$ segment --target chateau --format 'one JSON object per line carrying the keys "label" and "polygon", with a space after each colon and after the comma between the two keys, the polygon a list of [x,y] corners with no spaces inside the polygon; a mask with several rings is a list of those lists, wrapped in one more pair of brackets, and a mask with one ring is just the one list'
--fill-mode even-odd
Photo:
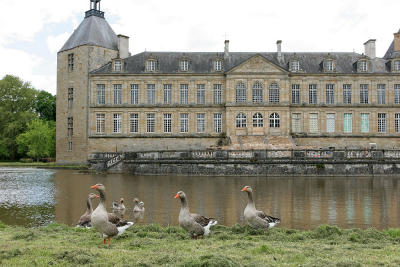
{"label": "chateau", "polygon": [[224,52],[144,52],[134,55],[129,54],[129,36],[116,35],[104,18],[104,12],[100,11],[100,0],[90,0],[90,10],[86,12],[84,20],[58,53],[57,82],[57,163],[85,163],[93,152],[111,152],[208,149],[223,146],[229,149],[267,149],[274,142],[276,148],[310,147],[315,148],[365,148],[373,144],[381,148],[400,148],[400,32],[394,34],[394,40],[383,58],[376,57],[374,40],[367,40],[363,55],[354,52],[282,53],[281,41],[277,41],[277,52],[253,53],[229,52],[229,41],[225,41]]}

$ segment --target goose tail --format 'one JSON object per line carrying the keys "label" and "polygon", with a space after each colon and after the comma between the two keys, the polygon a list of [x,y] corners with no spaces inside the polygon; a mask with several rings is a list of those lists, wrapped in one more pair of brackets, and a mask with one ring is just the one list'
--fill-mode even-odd
{"label": "goose tail", "polygon": [[127,229],[133,225],[133,222],[128,222],[127,224],[123,226],[117,227],[118,231],[118,236],[122,235]]}
{"label": "goose tail", "polygon": [[206,236],[210,234],[210,228],[218,223],[218,221],[214,220],[210,220],[207,226],[204,227],[204,236]]}
{"label": "goose tail", "polygon": [[271,223],[270,221],[269,224],[269,228],[273,228],[274,227],[278,224],[280,223],[280,219],[278,218],[271,217],[272,219]]}

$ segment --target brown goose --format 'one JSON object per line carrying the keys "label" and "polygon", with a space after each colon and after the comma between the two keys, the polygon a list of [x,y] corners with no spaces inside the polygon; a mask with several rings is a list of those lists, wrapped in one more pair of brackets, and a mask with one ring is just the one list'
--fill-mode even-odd
{"label": "brown goose", "polygon": [[121,197],[119,203],[115,202],[117,201],[112,202],[112,209],[120,212],[125,211],[124,199],[122,198]]}
{"label": "brown goose", "polygon": [[181,202],[181,207],[179,215],[179,225],[184,229],[189,232],[190,237],[198,239],[201,236],[206,236],[210,233],[210,229],[212,226],[217,224],[217,221],[197,214],[190,213],[187,199],[185,193],[182,191],[180,191],[176,194],[175,199],[180,198]]}
{"label": "brown goose", "polygon": [[250,186],[246,186],[240,191],[245,192],[247,192],[248,196],[248,203],[244,211],[244,217],[248,225],[255,228],[259,228],[266,229],[274,227],[274,226],[280,222],[280,220],[281,219],[266,215],[263,211],[260,211],[256,210],[255,205],[253,199],[253,192],[251,187]]}
{"label": "brown goose", "polygon": [[100,202],[97,208],[93,212],[91,216],[91,222],[93,227],[102,234],[104,239],[103,243],[106,244],[106,238],[108,238],[109,245],[111,243],[110,239],[115,236],[120,235],[128,228],[134,223],[128,223],[127,225],[119,227],[109,221],[109,216],[105,206],[106,205],[105,186],[101,184],[96,184],[90,188],[98,190],[100,197]]}
{"label": "brown goose", "polygon": [[98,198],[99,196],[93,193],[90,193],[87,200],[87,207],[86,211],[80,218],[78,222],[77,227],[91,227],[91,215],[93,211],[91,200],[95,198]]}
{"label": "brown goose", "polygon": [[139,203],[139,199],[135,198],[134,198],[133,202],[134,202],[133,214],[134,218],[134,222],[139,221],[137,220],[142,220],[144,217],[145,208],[144,207],[144,202],[140,201]]}

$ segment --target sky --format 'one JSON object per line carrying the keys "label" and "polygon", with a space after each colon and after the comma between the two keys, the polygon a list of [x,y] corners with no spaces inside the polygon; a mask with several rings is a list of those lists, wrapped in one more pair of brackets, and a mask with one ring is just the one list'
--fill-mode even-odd
{"label": "sky", "polygon": [[[333,1],[321,0],[249,0],[245,1],[231,0],[101,0],[101,6],[107,20],[116,33],[130,36],[130,53],[135,54],[144,51],[198,51],[223,52],[225,38],[230,40],[230,51],[239,52],[276,52],[276,40],[282,40],[282,52],[364,52],[363,43],[370,39],[377,39],[377,56],[382,58],[393,39],[393,33],[400,29],[400,20],[398,13],[400,6],[400,0],[337,0]],[[29,82],[37,89],[56,94],[57,53],[83,19],[85,11],[89,9],[89,0],[0,0],[0,79],[9,73]]]}

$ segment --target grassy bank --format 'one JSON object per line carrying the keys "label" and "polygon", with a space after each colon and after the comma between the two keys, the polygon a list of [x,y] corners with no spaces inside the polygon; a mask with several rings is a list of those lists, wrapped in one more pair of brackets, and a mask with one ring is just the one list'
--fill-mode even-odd
{"label": "grassy bank", "polygon": [[92,230],[74,228],[62,225],[54,225],[33,229],[29,229],[18,227],[10,227],[0,224],[0,266],[14,265],[39,266],[91,265],[96,266],[158,266],[162,265],[179,266],[331,266],[400,266],[400,229],[394,230],[378,231],[373,229],[365,230],[342,230],[338,228],[329,226],[322,226],[312,231],[301,231],[281,229],[272,229],[267,232],[253,230],[247,227],[239,226],[228,227],[218,226],[214,228],[211,236],[197,241],[189,239],[187,235],[182,229],[175,227],[161,227],[157,225],[137,226],[131,227],[124,235],[113,240],[111,245],[103,245],[100,236]]}
{"label": "grassy bank", "polygon": [[35,162],[31,162],[27,163],[23,162],[0,162],[0,167],[24,167],[37,168],[58,169],[63,169],[84,170],[88,170],[88,166],[86,165],[81,165],[77,164],[73,165],[63,165],[52,162],[51,163]]}

